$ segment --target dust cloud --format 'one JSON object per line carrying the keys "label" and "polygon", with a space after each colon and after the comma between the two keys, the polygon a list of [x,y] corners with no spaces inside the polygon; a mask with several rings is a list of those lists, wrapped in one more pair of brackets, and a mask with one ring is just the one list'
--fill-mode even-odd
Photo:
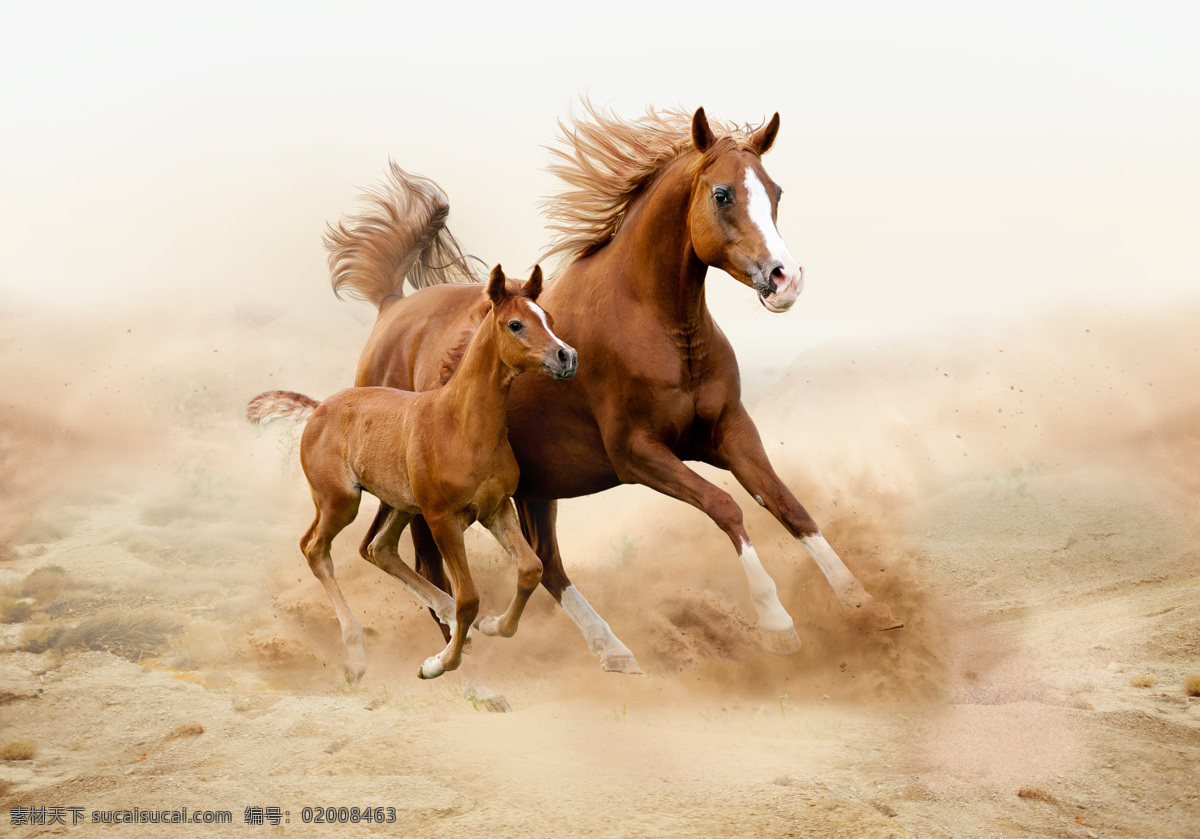
{"label": "dust cloud", "polygon": [[[374,500],[334,545],[339,583],[366,631],[368,677],[355,689],[339,679],[344,655],[333,610],[297,547],[312,514],[293,425],[251,429],[241,417],[249,397],[281,387],[322,398],[347,384],[370,325],[344,304],[286,306],[275,301],[230,307],[145,305],[65,313],[16,302],[0,311],[0,606],[0,701],[7,706],[0,741],[32,736],[40,758],[0,763],[0,801],[6,809],[75,798],[91,807],[185,798],[239,811],[272,789],[292,803],[400,802],[401,822],[428,835],[549,833],[541,819],[562,814],[553,833],[763,835],[962,836],[1043,833],[1064,821],[1125,835],[1183,836],[1199,822],[1200,704],[1179,687],[1200,665],[1200,551],[1200,305],[1138,311],[1064,311],[921,336],[835,339],[802,353],[767,392],[748,394],[771,461],[863,584],[906,622],[901,631],[865,633],[843,616],[819,571],[800,547],[724,473],[696,467],[740,501],[751,536],[804,643],[800,653],[780,658],[761,649],[743,573],[725,537],[699,512],[635,486],[560,503],[560,536],[568,573],[648,672],[637,678],[602,673],[573,624],[544,591],[535,593],[515,639],[476,638],[469,661],[474,673],[511,700],[515,714],[486,715],[460,689],[457,675],[419,683],[417,665],[442,645],[438,628],[407,591],[356,555]],[[470,530],[466,542],[486,612],[504,608],[516,573],[488,533]],[[116,614],[145,616],[139,652],[116,636],[131,629],[86,621]],[[531,777],[556,779],[521,800]],[[1133,675],[1148,675],[1154,688],[1133,687]],[[91,734],[78,725],[103,713]]]}

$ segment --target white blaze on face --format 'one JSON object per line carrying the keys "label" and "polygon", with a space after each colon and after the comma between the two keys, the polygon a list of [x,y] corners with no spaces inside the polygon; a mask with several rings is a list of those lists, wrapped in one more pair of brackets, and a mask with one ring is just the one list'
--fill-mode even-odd
{"label": "white blaze on face", "polygon": [[771,259],[779,262],[782,267],[783,276],[776,283],[778,289],[765,300],[780,311],[790,307],[802,289],[801,268],[788,250],[779,234],[772,216],[770,200],[764,186],[752,168],[748,166],[745,171],[744,183],[748,196],[748,215],[751,222],[758,228]]}
{"label": "white blaze on face", "polygon": [[525,298],[520,301],[527,306],[530,311],[540,322],[554,343],[564,349],[568,347],[555,334],[549,326],[544,310],[531,300]]}

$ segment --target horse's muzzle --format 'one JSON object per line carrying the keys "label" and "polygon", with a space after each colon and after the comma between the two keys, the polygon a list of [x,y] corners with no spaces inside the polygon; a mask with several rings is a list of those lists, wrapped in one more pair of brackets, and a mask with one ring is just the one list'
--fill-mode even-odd
{"label": "horse's muzzle", "polygon": [[780,314],[790,309],[803,289],[803,269],[797,265],[785,267],[782,263],[777,262],[761,273],[762,281],[754,285],[758,292],[760,303],[769,311]]}
{"label": "horse's muzzle", "polygon": [[548,350],[542,364],[557,380],[566,380],[571,378],[576,374],[578,366],[578,355],[576,350],[569,347],[564,346]]}

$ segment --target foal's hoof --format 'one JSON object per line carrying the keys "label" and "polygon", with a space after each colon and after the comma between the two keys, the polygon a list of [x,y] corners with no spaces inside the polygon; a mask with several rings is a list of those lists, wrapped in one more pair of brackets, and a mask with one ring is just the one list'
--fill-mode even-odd
{"label": "foal's hoof", "polygon": [[771,631],[760,629],[759,634],[759,642],[766,651],[779,655],[788,655],[796,653],[801,649],[802,643],[793,627],[782,632]]}
{"label": "foal's hoof", "polygon": [[643,671],[638,664],[632,654],[626,651],[618,653],[606,654],[601,657],[601,666],[603,671],[634,675],[643,675]]}
{"label": "foal's hoof", "polygon": [[488,616],[479,618],[473,626],[486,636],[498,636],[502,635],[499,625],[501,619],[496,616]]}
{"label": "foal's hoof", "polygon": [[438,656],[434,656],[425,660],[420,667],[418,673],[418,677],[425,680],[436,678],[444,674],[446,670]]}

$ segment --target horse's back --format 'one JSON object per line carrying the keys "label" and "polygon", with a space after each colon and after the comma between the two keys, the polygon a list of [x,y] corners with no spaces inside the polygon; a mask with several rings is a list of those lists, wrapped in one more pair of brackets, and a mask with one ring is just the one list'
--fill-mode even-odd
{"label": "horse's back", "polygon": [[385,300],[359,362],[355,383],[356,387],[381,386],[413,391],[434,389],[443,383],[446,363],[456,349],[463,345],[476,328],[483,313],[481,306],[487,299],[481,292],[481,284],[445,284],[431,286],[407,296]]}

